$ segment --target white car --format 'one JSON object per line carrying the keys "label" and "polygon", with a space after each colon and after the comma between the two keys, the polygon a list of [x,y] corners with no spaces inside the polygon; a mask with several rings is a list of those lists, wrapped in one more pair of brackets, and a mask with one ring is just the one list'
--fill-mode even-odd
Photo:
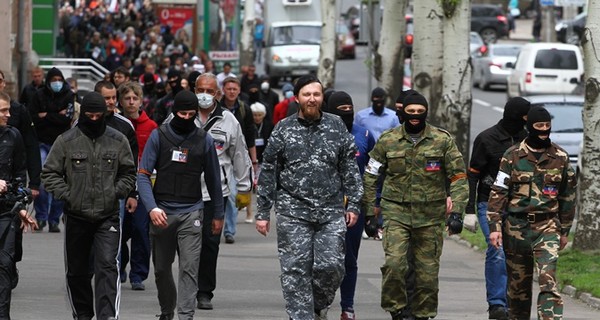
{"label": "white car", "polygon": [[522,45],[514,44],[491,44],[481,47],[478,54],[472,59],[473,65],[473,84],[483,90],[488,90],[491,85],[499,84],[506,85],[508,77],[513,69],[506,67],[510,63],[514,64],[516,60],[517,56],[521,49]]}

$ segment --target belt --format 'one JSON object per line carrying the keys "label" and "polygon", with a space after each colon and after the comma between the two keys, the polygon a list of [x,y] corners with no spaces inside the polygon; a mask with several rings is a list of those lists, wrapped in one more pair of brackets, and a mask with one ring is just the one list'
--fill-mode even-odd
{"label": "belt", "polygon": [[542,221],[546,221],[552,219],[558,215],[554,212],[549,212],[545,213],[513,213],[509,214],[519,219],[523,219],[528,221],[530,223],[537,223]]}

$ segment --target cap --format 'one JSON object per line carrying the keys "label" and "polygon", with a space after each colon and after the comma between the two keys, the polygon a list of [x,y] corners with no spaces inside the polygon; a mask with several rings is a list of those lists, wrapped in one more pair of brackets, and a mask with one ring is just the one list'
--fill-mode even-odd
{"label": "cap", "polygon": [[192,91],[188,90],[183,90],[176,94],[174,99],[174,103],[171,111],[175,114],[179,111],[188,110],[198,110],[198,100],[196,96]]}
{"label": "cap", "polygon": [[99,93],[93,91],[86,94],[83,98],[80,109],[81,113],[83,114],[87,112],[94,113],[99,113],[99,112],[103,113],[107,111],[107,107],[103,96]]}
{"label": "cap", "polygon": [[404,98],[404,102],[403,104],[405,108],[409,105],[421,105],[425,107],[426,108],[428,108],[428,103],[425,97],[419,93],[415,91],[414,93],[410,94]]}

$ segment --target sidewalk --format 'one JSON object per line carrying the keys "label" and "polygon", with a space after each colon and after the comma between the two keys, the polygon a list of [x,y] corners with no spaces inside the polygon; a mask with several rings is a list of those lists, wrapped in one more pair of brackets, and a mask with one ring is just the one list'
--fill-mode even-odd
{"label": "sidewalk", "polygon": [[[217,289],[213,301],[215,309],[210,311],[197,310],[194,319],[232,320],[245,319],[260,320],[287,319],[279,281],[279,271],[274,224],[268,237],[262,237],[256,232],[254,224],[244,224],[245,212],[241,212],[238,217],[238,231],[235,244],[226,244],[222,242],[219,260]],[[63,256],[63,234],[44,233],[24,234],[24,260],[17,265],[20,271],[20,284],[13,292],[12,320],[62,320],[71,318],[65,290]],[[473,320],[487,319],[487,304],[485,298],[484,255],[452,239],[445,239],[440,274],[439,306],[437,319],[452,320],[462,319]],[[359,271],[355,302],[357,318],[363,320],[376,320],[391,319],[380,307],[381,267],[384,260],[381,241],[363,240],[359,257]],[[129,282],[123,285],[122,292],[120,319],[131,320],[156,319],[155,315],[159,313],[157,294],[151,267],[150,277],[145,282],[147,291],[131,291]],[[564,319],[600,319],[600,311],[591,309],[579,301],[566,297]],[[329,313],[329,319],[338,320],[340,312],[339,294]],[[177,260],[174,265],[176,275]]]}
{"label": "sidewalk", "polygon": [[510,35],[507,40],[507,38],[500,39],[503,41],[512,41],[527,42],[531,42],[533,38],[532,33],[533,23],[533,19],[518,18],[520,19],[515,19],[515,30],[511,31]]}

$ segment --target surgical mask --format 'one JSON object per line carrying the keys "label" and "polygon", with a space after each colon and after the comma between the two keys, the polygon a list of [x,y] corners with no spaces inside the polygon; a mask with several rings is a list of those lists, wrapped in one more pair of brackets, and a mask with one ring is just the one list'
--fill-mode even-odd
{"label": "surgical mask", "polygon": [[270,86],[268,82],[263,82],[260,87],[263,92],[267,92],[270,88]]}
{"label": "surgical mask", "polygon": [[53,92],[57,93],[60,92],[63,86],[63,82],[61,81],[50,82],[50,86]]}
{"label": "surgical mask", "polygon": [[294,96],[293,91],[286,91],[284,95],[286,99],[288,99]]}
{"label": "surgical mask", "polygon": [[200,108],[204,109],[208,109],[209,108],[213,105],[213,101],[214,97],[211,95],[207,93],[200,93],[196,95],[198,100],[198,105],[199,103]]}
{"label": "surgical mask", "polygon": [[112,53],[110,54],[114,54],[113,55],[117,53],[115,52],[117,52],[115,48],[112,48],[110,52]]}

